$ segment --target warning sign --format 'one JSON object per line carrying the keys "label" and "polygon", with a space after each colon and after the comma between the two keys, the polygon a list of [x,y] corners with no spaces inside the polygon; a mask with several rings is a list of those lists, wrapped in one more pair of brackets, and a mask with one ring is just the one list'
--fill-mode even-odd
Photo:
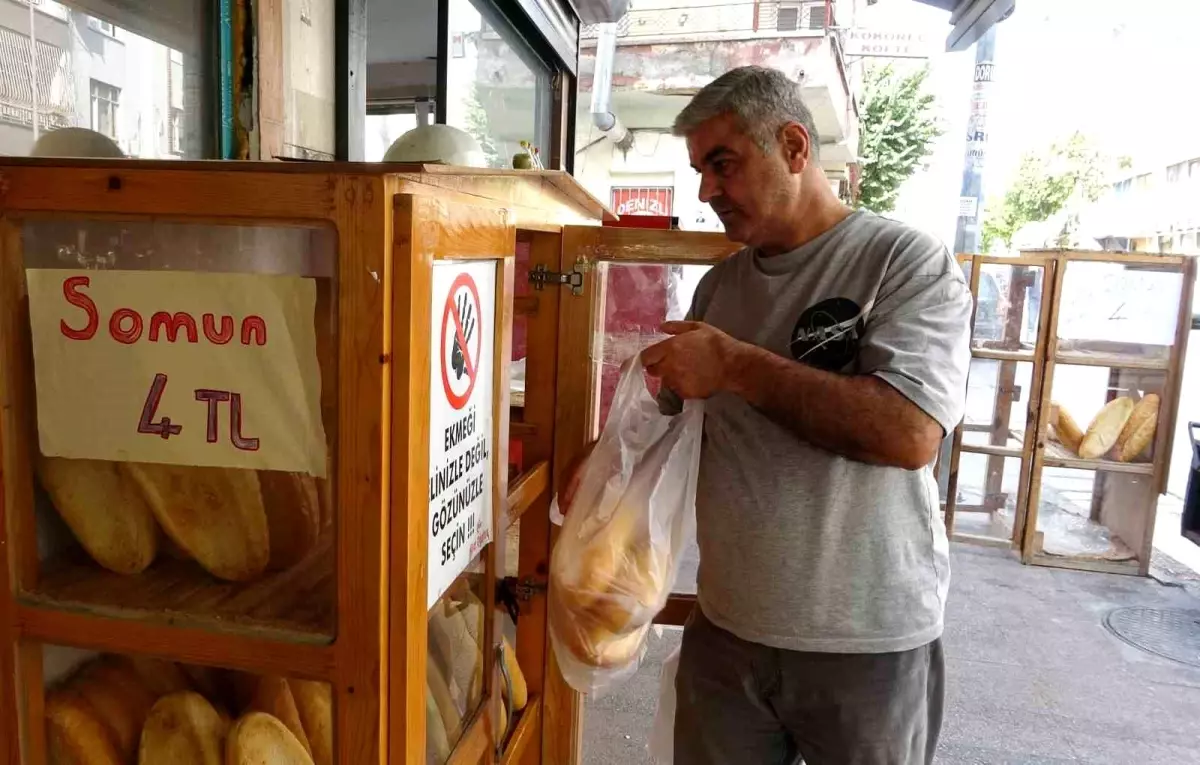
{"label": "warning sign", "polygon": [[428,606],[432,606],[492,538],[493,418],[496,261],[437,263],[433,274],[430,433]]}

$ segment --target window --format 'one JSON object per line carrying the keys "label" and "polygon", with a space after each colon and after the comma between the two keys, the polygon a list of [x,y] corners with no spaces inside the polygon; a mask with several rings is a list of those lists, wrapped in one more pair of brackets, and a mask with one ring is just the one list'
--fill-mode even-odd
{"label": "window", "polygon": [[446,123],[465,130],[478,140],[491,168],[509,167],[513,156],[522,151],[521,142],[528,141],[540,149],[543,163],[550,165],[551,115],[551,69],[502,18],[481,12],[470,0],[448,0],[449,24],[447,46],[451,47],[456,35],[462,35],[464,57],[449,59],[447,75]]}
{"label": "window", "polygon": [[1188,162],[1189,172],[1190,179],[1200,180],[1200,159],[1195,159]]}
{"label": "window", "polygon": [[118,141],[118,115],[120,90],[114,86],[92,79],[91,84],[91,128],[113,139]]}
{"label": "window", "polygon": [[1129,192],[1132,186],[1132,179],[1126,179],[1115,184],[1114,185],[1114,191],[1119,196]]}
{"label": "window", "polygon": [[220,91],[212,85],[217,73],[207,63],[216,60],[214,38],[208,31],[214,10],[206,0],[36,0],[36,58],[30,67],[30,13],[3,13],[7,0],[0,0],[0,72],[6,80],[0,83],[0,155],[26,156],[46,132],[66,127],[91,128],[116,140],[121,150],[131,157],[150,159],[215,157],[218,131],[198,128],[215,123]]}
{"label": "window", "polygon": [[800,10],[799,6],[791,6],[789,7],[781,7],[778,9],[777,22],[777,31],[796,31],[799,27],[799,22]]}
{"label": "window", "polygon": [[379,100],[375,101],[368,101],[364,147],[364,160],[368,162],[381,162],[394,141],[418,126],[430,124],[435,108],[433,101],[426,99],[405,99],[396,101]]}
{"label": "window", "polygon": [[115,28],[113,24],[105,20],[89,16],[88,19],[88,27],[103,34],[110,36],[115,37]]}
{"label": "window", "polygon": [[1187,163],[1180,163],[1169,166],[1167,169],[1167,183],[1177,183],[1187,177],[1185,172],[1187,168]]}
{"label": "window", "polygon": [[172,154],[179,155],[183,155],[183,138],[182,133],[183,113],[183,109],[171,108],[169,116],[169,150]]}

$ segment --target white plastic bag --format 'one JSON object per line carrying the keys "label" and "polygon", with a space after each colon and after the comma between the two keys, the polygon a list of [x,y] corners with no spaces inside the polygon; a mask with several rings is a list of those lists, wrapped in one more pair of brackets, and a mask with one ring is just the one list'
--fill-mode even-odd
{"label": "white plastic bag", "polygon": [[662,609],[675,581],[682,552],[694,536],[696,486],[703,427],[702,402],[687,402],[678,416],[663,415],[654,396],[646,389],[640,356],[626,363],[606,424],[596,447],[581,468],[579,482],[551,558],[549,609],[550,638],[565,679],[577,691],[593,694],[606,690],[635,673],[645,649],[646,635],[654,616]]}
{"label": "white plastic bag", "polygon": [[676,705],[676,679],[679,665],[681,650],[681,646],[676,648],[663,663],[661,676],[659,701],[650,737],[649,748],[651,759],[654,765],[673,765],[673,748]]}

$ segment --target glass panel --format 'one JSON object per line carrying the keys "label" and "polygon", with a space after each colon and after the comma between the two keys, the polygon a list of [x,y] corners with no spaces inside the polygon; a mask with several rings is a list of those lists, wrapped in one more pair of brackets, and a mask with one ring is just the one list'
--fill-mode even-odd
{"label": "glass panel", "polygon": [[366,118],[364,157],[366,162],[381,162],[392,144],[407,132],[416,128],[418,124],[416,112],[384,114],[368,114]]}
{"label": "glass panel", "polygon": [[427,679],[427,762],[439,765],[445,763],[483,699],[485,592],[484,560],[482,555],[466,569],[429,612]]}
{"label": "glass panel", "polygon": [[[976,348],[994,350],[1032,352],[1036,345],[1044,280],[1044,268],[994,263],[982,263],[980,270],[972,345]],[[972,266],[968,265],[964,267],[968,272]]]}
{"label": "glass panel", "polygon": [[1137,560],[1145,537],[1146,521],[1156,502],[1152,476],[1048,467],[1043,471],[1034,551],[1047,556],[1112,562]]}
{"label": "glass panel", "polygon": [[448,0],[450,58],[447,63],[447,123],[466,130],[479,141],[490,167],[499,168],[511,167],[513,155],[523,151],[521,141],[528,141],[540,148],[543,163],[549,166],[551,96],[549,68],[535,57],[518,35],[488,13],[482,15],[479,6],[469,0]]}
{"label": "glass panel", "polygon": [[[632,356],[665,337],[659,329],[664,321],[684,319],[690,309],[696,286],[710,267],[697,265],[629,265],[609,263],[603,265],[603,328],[593,347],[593,357],[600,364],[599,423],[603,426],[619,380],[621,365]],[[658,392],[658,382],[647,378],[651,391]]]}
{"label": "glass panel", "polygon": [[[155,8],[152,19],[130,11],[125,4],[104,4],[114,15],[113,19],[91,16],[74,3],[45,0],[32,3],[8,3],[9,9],[0,19],[0,47],[4,59],[5,95],[0,117],[0,155],[28,156],[39,138],[44,138],[43,155],[96,156],[97,146],[77,136],[46,137],[61,128],[86,128],[108,138],[124,155],[146,159],[201,158],[212,155],[209,96],[213,89],[209,55],[204,46],[208,14],[202,2],[179,2]],[[31,48],[36,48],[36,66],[31,66]]]}
{"label": "glass panel", "polygon": [[[1163,371],[1058,364],[1054,367],[1051,388],[1051,407],[1045,452],[1046,462],[1087,460],[1122,464],[1123,469],[1148,473],[1152,471],[1159,408],[1167,382],[1167,373]],[[1080,439],[1093,430],[1095,437]]]}
{"label": "glass panel", "polygon": [[1018,450],[1022,448],[1033,386],[1032,382],[1033,364],[1028,362],[1014,362],[975,358],[971,362],[968,379],[963,438],[963,444],[973,446],[993,446]]}
{"label": "glass panel", "polygon": [[1077,358],[1097,362],[1149,364],[1166,368],[1176,335],[1183,277],[1178,268],[1089,261],[1068,261],[1064,275],[1063,292],[1058,323],[1059,356],[1066,359]]}
{"label": "glass panel", "polygon": [[162,763],[173,762],[223,762],[228,752],[230,762],[266,761],[266,751],[290,762],[334,763],[334,699],[329,684],[276,676],[262,676],[222,668],[187,665],[143,656],[104,654],[56,646],[44,646],[40,656],[45,689],[45,718],[26,724],[43,728],[50,762]]}
{"label": "glass panel", "polygon": [[[697,265],[629,265],[609,263],[602,266],[604,291],[603,296],[604,313],[603,328],[593,348],[593,355],[599,366],[599,383],[600,428],[606,420],[620,375],[620,367],[623,362],[650,345],[664,338],[659,329],[664,321],[684,319],[690,309],[695,291],[701,279],[710,267]],[[693,594],[697,591],[698,548],[694,540],[685,551],[674,592]],[[647,383],[651,390],[657,392],[659,385],[657,380],[647,377]]]}
{"label": "glass panel", "polygon": [[[332,640],[336,624],[333,471],[337,426],[335,233],[327,229],[59,219],[27,222],[22,229],[27,281],[41,298],[30,300],[30,317],[39,316],[27,389],[53,401],[69,400],[63,381],[88,379],[86,406],[66,426],[52,407],[37,410],[39,422],[25,445],[32,463],[40,572],[31,596],[40,601],[114,615],[217,627],[248,623]],[[82,344],[61,329],[68,325],[95,333]],[[62,299],[67,281],[74,281],[74,302]]]}
{"label": "glass panel", "polygon": [[953,532],[1000,541],[1012,540],[1019,490],[1021,459],[1008,458],[965,452],[960,455]]}

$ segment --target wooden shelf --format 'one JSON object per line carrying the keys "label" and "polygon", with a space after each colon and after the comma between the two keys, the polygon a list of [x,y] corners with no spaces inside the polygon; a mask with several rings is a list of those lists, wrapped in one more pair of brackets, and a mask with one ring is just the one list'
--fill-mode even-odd
{"label": "wooden shelf", "polygon": [[1056,354],[1055,359],[1056,364],[1065,365],[1104,367],[1122,369],[1168,371],[1170,367],[1170,360],[1166,358],[1157,358],[1131,355],[1127,354],[1115,354],[1067,351],[1061,351]]}
{"label": "wooden shelf", "polygon": [[1060,444],[1048,440],[1045,447],[1043,464],[1048,467],[1054,467],[1142,475],[1151,475],[1155,472],[1153,463],[1125,462],[1103,459],[1084,459],[1072,453]]}
{"label": "wooden shelf", "polygon": [[506,512],[509,526],[516,523],[524,512],[549,489],[550,467],[548,461],[541,461],[512,481],[508,493]]}
{"label": "wooden shelf", "polygon": [[1043,566],[1073,570],[1136,576],[1140,574],[1138,561],[1134,559],[1122,561],[1114,561],[1095,558],[1068,556],[1058,556],[1041,553],[1036,553],[1030,557],[1032,563]]}
{"label": "wooden shelf", "polygon": [[512,765],[522,761],[526,750],[537,740],[542,714],[542,701],[540,697],[532,697],[521,712],[515,726],[511,726],[512,732],[507,741],[501,761],[501,765]]}
{"label": "wooden shelf", "polygon": [[331,537],[327,537],[307,559],[291,569],[248,583],[231,583],[215,579],[192,561],[174,560],[164,556],[141,575],[121,575],[104,570],[76,551],[45,564],[35,590],[21,594],[22,602],[42,608],[113,618],[256,636],[260,638],[314,645],[328,645],[334,640],[336,612],[335,564]]}
{"label": "wooden shelf", "polygon": [[982,348],[977,348],[973,346],[971,352],[973,358],[1012,362],[1027,362],[1032,363],[1035,359],[1035,355],[1033,351],[1013,351],[997,350]]}
{"label": "wooden shelf", "polygon": [[1023,455],[1022,449],[1018,447],[1008,447],[996,445],[970,444],[963,441],[960,448],[962,453],[973,453],[999,457],[1012,458],[1021,458]]}

